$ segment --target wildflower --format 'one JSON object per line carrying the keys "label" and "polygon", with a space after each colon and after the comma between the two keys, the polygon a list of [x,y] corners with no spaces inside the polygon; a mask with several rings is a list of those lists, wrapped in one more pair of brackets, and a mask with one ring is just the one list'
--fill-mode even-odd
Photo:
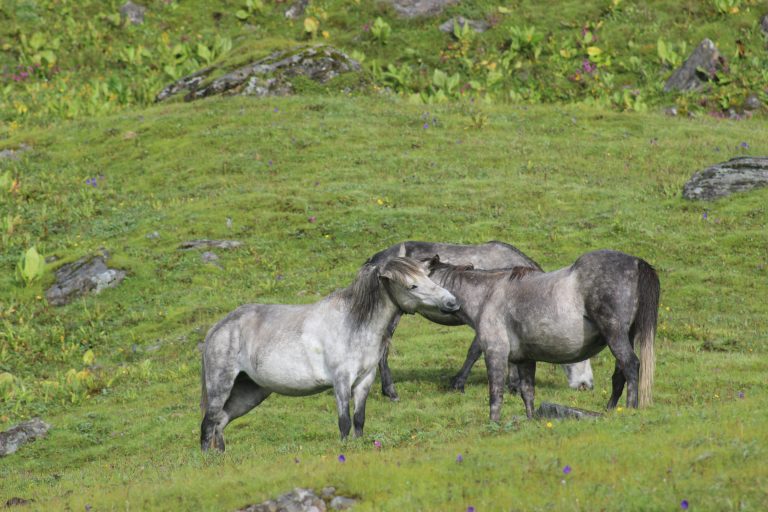
{"label": "wildflower", "polygon": [[273,112],[277,113],[278,111],[279,113],[279,109],[278,107],[274,107]]}
{"label": "wildflower", "polygon": [[467,512],[476,512],[476,510],[474,506],[469,506],[466,511]]}
{"label": "wildflower", "polygon": [[689,508],[689,504],[687,500],[685,500],[685,499],[681,501],[680,504],[681,509],[686,510]]}
{"label": "wildflower", "polygon": [[547,422],[546,424],[546,428],[550,429],[554,427],[553,426],[552,422]]}
{"label": "wildflower", "polygon": [[738,398],[743,399],[744,399],[745,395],[743,391],[740,391],[738,394]]}
{"label": "wildflower", "polygon": [[462,463],[463,462],[463,458],[462,454],[458,454],[456,458],[456,462],[458,463]]}
{"label": "wildflower", "polygon": [[708,216],[707,212],[706,211],[702,213],[702,218],[703,220],[707,220]]}
{"label": "wildflower", "polygon": [[424,129],[428,129],[429,127],[429,123],[424,123],[423,128]]}
{"label": "wildflower", "polygon": [[344,463],[346,461],[346,457],[342,454],[341,453],[338,457],[338,461],[341,463]]}
{"label": "wildflower", "polygon": [[620,406],[616,408],[616,412],[619,413],[621,413],[623,411],[623,407]]}
{"label": "wildflower", "polygon": [[300,459],[296,457],[295,459],[294,457],[294,462],[295,464],[299,464],[300,463]]}
{"label": "wildflower", "polygon": [[588,59],[584,59],[582,63],[582,69],[584,73],[591,74],[596,70],[596,65],[594,64],[589,60]]}
{"label": "wildflower", "polygon": [[311,216],[308,218],[308,222],[313,223],[317,222],[316,221],[316,216]]}
{"label": "wildflower", "polygon": [[567,475],[571,473],[572,469],[570,465],[565,465],[567,466],[564,466],[563,470],[562,470],[565,475]]}
{"label": "wildflower", "polygon": [[376,440],[375,439],[373,443],[375,448],[379,450],[382,448],[382,444],[380,441]]}
{"label": "wildflower", "polygon": [[378,200],[377,198],[377,203],[380,207],[381,206],[385,203],[384,202],[380,197]]}
{"label": "wildflower", "polygon": [[739,146],[744,150],[749,149],[750,146],[749,145],[747,142],[741,142]]}

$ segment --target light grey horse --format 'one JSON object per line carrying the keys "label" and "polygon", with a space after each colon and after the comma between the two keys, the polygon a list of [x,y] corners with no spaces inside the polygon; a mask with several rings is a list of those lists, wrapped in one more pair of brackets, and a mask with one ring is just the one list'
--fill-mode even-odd
{"label": "light grey horse", "polygon": [[375,377],[377,364],[381,358],[386,331],[395,316],[417,310],[455,312],[459,307],[454,296],[429,279],[426,272],[438,261],[422,262],[407,258],[394,258],[381,265],[365,264],[351,285],[313,304],[297,305],[276,305],[253,304],[241,306],[211,328],[206,337],[202,359],[202,406],[204,413],[201,429],[201,447],[203,451],[213,448],[224,451],[223,430],[227,424],[257,406],[273,392],[294,396],[314,394],[332,387],[335,394],[341,438],[346,439],[351,428],[349,409],[350,397],[354,400],[354,427],[356,436],[362,435],[367,397]]}
{"label": "light grey horse", "polygon": [[[597,251],[582,255],[573,265],[547,274],[532,267],[520,267],[505,271],[482,271],[442,264],[433,267],[431,278],[452,292],[463,305],[458,315],[475,329],[477,342],[485,357],[489,383],[491,421],[499,421],[505,380],[509,362],[517,365],[521,381],[521,392],[528,418],[533,416],[534,388],[536,361],[543,361],[563,364],[591,357],[608,346],[616,359],[608,408],[616,407],[626,382],[628,407],[650,405],[654,366],[653,345],[657,321],[660,287],[657,273],[643,260],[617,251]],[[639,359],[632,350],[638,344]]]}
{"label": "light grey horse", "polygon": [[[541,270],[540,266],[516,247],[506,243],[495,241],[474,245],[451,244],[415,241],[408,241],[391,246],[368,259],[371,263],[380,264],[398,256],[405,256],[417,259],[425,259],[437,254],[442,262],[457,265],[469,265],[478,269],[490,269],[509,268],[518,266],[535,268]],[[574,389],[593,389],[593,375],[590,363],[587,358],[584,361],[563,365],[570,387]],[[396,315],[388,331],[385,351],[379,366],[382,386],[382,394],[396,401],[398,397],[388,362],[388,347],[400,317]],[[462,392],[472,367],[482,352],[474,341],[468,351],[467,359],[461,370],[451,381],[451,387]],[[448,315],[433,311],[421,313],[425,317],[438,324],[452,326],[465,324],[457,315]],[[519,390],[519,379],[516,366],[510,366],[509,380],[510,392],[515,393]]]}

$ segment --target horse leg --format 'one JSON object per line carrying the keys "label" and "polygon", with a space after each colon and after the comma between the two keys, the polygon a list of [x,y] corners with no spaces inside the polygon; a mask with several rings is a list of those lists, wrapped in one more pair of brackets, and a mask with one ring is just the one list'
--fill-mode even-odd
{"label": "horse leg", "polygon": [[394,332],[399,322],[401,315],[398,313],[393,319],[388,327],[382,343],[384,347],[382,356],[379,362],[382,390],[382,394],[394,401],[399,401],[399,397],[395,388],[391,372],[388,363],[388,357],[389,349]]}
{"label": "horse leg", "polygon": [[352,394],[354,402],[354,413],[353,417],[354,433],[355,437],[361,437],[363,433],[363,429],[365,421],[365,417],[366,401],[375,377],[375,367],[370,372],[363,377],[352,389]]}
{"label": "horse leg", "polygon": [[224,406],[224,411],[227,415],[227,423],[242,416],[257,406],[271,394],[271,391],[260,386],[253,381],[244,373],[240,373],[237,377],[230,393],[229,397]]}
{"label": "horse leg", "polygon": [[351,396],[351,387],[349,383],[349,379],[339,379],[334,384],[334,392],[337,405],[338,423],[341,439],[343,441],[347,438],[351,429],[351,421],[349,409],[349,405]]}
{"label": "horse leg", "polygon": [[521,394],[521,383],[519,371],[517,365],[512,362],[509,366],[508,387],[509,393],[512,395]]}
{"label": "horse leg", "polygon": [[204,363],[204,392],[205,414],[201,426],[201,450],[206,451],[211,448],[216,449],[222,453],[225,449],[223,430],[228,422],[228,417],[224,407],[229,397],[238,373],[232,365],[214,365]]}
{"label": "horse leg", "polygon": [[504,382],[508,372],[508,351],[505,353],[498,349],[486,349],[485,354],[485,360],[488,374],[489,388],[490,414],[490,421],[499,422],[504,390]]}
{"label": "horse leg", "polygon": [[517,365],[520,377],[520,392],[525,406],[526,414],[529,419],[533,419],[534,407],[534,392],[536,365],[536,361],[526,361]]}
{"label": "horse leg", "polygon": [[464,392],[464,387],[473,366],[479,358],[482,353],[482,350],[479,344],[477,337],[475,337],[470,347],[469,347],[465,361],[461,369],[451,380],[450,384],[452,389],[459,391]]}
{"label": "horse leg", "polygon": [[608,409],[612,409],[616,407],[620,398],[621,397],[626,380],[617,360],[612,378],[612,393],[606,408]]}
{"label": "horse leg", "polygon": [[[620,370],[627,384],[627,407],[638,408],[638,403],[639,363],[639,359],[635,354],[626,329],[606,337],[610,349],[616,359],[616,370]],[[614,371],[612,396],[607,405],[608,409],[616,405],[621,394],[621,389],[624,385]],[[621,385],[617,394],[617,385]]]}

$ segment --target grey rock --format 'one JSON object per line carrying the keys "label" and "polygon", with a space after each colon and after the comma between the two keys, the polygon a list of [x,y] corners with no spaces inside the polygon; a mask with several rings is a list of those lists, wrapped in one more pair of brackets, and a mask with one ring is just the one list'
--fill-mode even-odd
{"label": "grey rock", "polygon": [[292,94],[294,90],[291,80],[298,76],[305,77],[319,83],[325,83],[344,73],[362,71],[359,63],[341,51],[327,45],[298,47],[287,51],[279,51],[222,75],[208,82],[205,81],[219,69],[211,67],[180,79],[164,88],[156,97],[156,101],[162,101],[183,91],[188,91],[184,97],[188,101],[219,94],[234,95],[275,96]]}
{"label": "grey rock", "polygon": [[46,297],[50,305],[59,306],[67,304],[78,297],[91,292],[98,294],[105,289],[114,287],[121,283],[127,275],[125,271],[117,269],[111,269],[107,267],[108,252],[103,250],[101,254],[84,257],[72,263],[64,265],[56,271],[56,283],[46,291]]}
{"label": "grey rock", "polygon": [[753,111],[758,110],[762,108],[763,104],[758,95],[754,93],[750,93],[745,99],[743,106],[744,111]]}
{"label": "grey rock", "polygon": [[677,107],[673,105],[664,109],[664,112],[666,115],[674,117],[678,115],[678,111]]}
{"label": "grey rock", "polygon": [[309,3],[309,0],[297,0],[286,10],[284,14],[286,18],[290,19],[295,20],[301,17],[304,13]]}
{"label": "grey rock", "polygon": [[19,506],[28,505],[35,501],[34,500],[30,500],[18,497],[12,497],[5,502],[5,507],[10,508],[15,506]]}
{"label": "grey rock", "polygon": [[490,24],[484,21],[469,20],[461,16],[457,16],[450,19],[439,26],[439,30],[446,33],[453,34],[455,24],[462,28],[467,24],[474,31],[480,33],[484,32],[490,29]]}
{"label": "grey rock", "polygon": [[737,157],[722,163],[714,165],[694,174],[689,181],[685,183],[682,194],[684,198],[694,200],[712,200],[738,192],[743,192],[762,187],[768,186],[768,157]]}
{"label": "grey rock", "polygon": [[6,149],[0,151],[0,160],[5,159],[14,160],[18,160],[21,154],[31,150],[31,146],[25,144],[21,144],[18,148],[14,149]]}
{"label": "grey rock", "polygon": [[710,78],[714,77],[718,71],[723,71],[727,70],[725,58],[720,53],[714,43],[709,39],[704,39],[696,48],[680,68],[673,73],[664,85],[664,92],[676,91],[694,91],[702,88]]}
{"label": "grey rock", "polygon": [[141,5],[136,4],[129,0],[120,7],[119,11],[123,22],[127,21],[135,25],[144,23],[144,18],[147,8]]}
{"label": "grey rock", "polygon": [[9,455],[16,452],[20,447],[29,442],[44,437],[52,426],[35,417],[34,419],[21,423],[4,432],[0,433],[0,457]]}
{"label": "grey rock", "polygon": [[242,242],[235,240],[221,240],[200,239],[184,242],[178,247],[183,250],[198,249],[208,249],[215,248],[227,250],[236,248],[241,246]]}
{"label": "grey rock", "polygon": [[768,37],[768,14],[764,14],[766,15],[763,15],[760,21],[760,29],[762,33],[765,37]]}
{"label": "grey rock", "polygon": [[160,238],[160,234],[156,231],[154,231],[152,232],[147,234],[146,237],[148,239],[156,239]]}
{"label": "grey rock", "polygon": [[322,497],[318,496],[312,489],[296,488],[292,491],[282,495],[275,499],[269,500],[259,504],[253,504],[237,510],[236,512],[326,512],[330,509],[335,510],[348,510],[358,501],[351,498],[335,495],[336,490],[332,487],[325,487],[321,493]]}
{"label": "grey rock", "polygon": [[534,414],[537,418],[558,419],[594,419],[602,416],[601,413],[586,410],[548,402],[542,402]]}
{"label": "grey rock", "polygon": [[201,258],[204,263],[209,263],[219,268],[223,268],[219,262],[219,256],[212,252],[206,251],[201,254]]}
{"label": "grey rock", "polygon": [[406,18],[427,17],[435,16],[441,13],[445,7],[457,4],[460,0],[386,0],[399,15]]}
{"label": "grey rock", "polygon": [[330,507],[334,510],[346,510],[351,508],[356,504],[356,500],[349,498],[341,496],[337,496],[332,499],[330,503]]}

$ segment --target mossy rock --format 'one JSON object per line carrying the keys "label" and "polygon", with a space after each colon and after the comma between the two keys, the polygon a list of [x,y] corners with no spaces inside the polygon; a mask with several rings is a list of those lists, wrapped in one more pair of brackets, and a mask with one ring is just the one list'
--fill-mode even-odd
{"label": "mossy rock", "polygon": [[[366,82],[358,62],[339,50],[327,45],[307,45],[269,51],[265,56],[263,44],[259,49],[241,47],[214,65],[182,78],[164,88],[156,97],[156,101],[164,101],[183,92],[185,100],[189,101],[215,95],[281,96],[309,90],[315,91],[339,86],[340,90],[364,86]],[[252,52],[257,53],[260,48],[263,54],[255,58]]]}

